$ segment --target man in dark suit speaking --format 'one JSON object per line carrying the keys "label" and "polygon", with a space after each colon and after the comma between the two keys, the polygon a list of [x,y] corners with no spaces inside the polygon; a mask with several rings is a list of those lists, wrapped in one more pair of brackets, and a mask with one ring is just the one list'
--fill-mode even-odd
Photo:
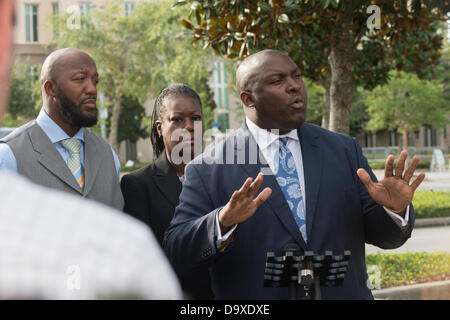
{"label": "man in dark suit speaking", "polygon": [[[365,242],[384,248],[395,248],[400,246],[410,237],[414,223],[414,212],[411,203],[414,192],[424,178],[424,173],[409,184],[419,160],[415,156],[410,166],[405,170],[406,150],[401,153],[394,172],[392,155],[386,158],[385,178],[378,183],[355,138],[332,132],[305,122],[307,95],[299,68],[286,54],[273,50],[264,50],[246,58],[238,67],[236,75],[237,86],[246,116],[243,126],[221,144],[206,151],[186,167],[186,178],[175,215],[165,235],[164,248],[176,271],[181,274],[200,265],[209,265],[214,294],[217,299],[288,299],[287,288],[263,288],[266,253],[270,250],[280,255],[286,243],[296,243],[302,251],[310,250],[320,254],[330,249],[336,254],[342,254],[344,250],[351,250],[352,254],[343,286],[322,288],[322,298],[327,299],[374,299],[367,285],[367,273],[365,263]],[[298,295],[304,295],[301,288]]]}

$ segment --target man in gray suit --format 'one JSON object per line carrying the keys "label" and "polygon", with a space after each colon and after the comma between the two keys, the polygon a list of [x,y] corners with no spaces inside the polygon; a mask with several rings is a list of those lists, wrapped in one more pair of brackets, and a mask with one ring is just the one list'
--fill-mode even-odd
{"label": "man in gray suit", "polygon": [[[91,201],[81,201],[77,196],[39,186],[16,174],[11,173],[7,170],[0,170],[0,299],[131,299],[182,299],[182,292],[176,277],[150,229],[144,224],[124,213]],[[7,107],[9,90],[10,54],[12,48],[14,0],[0,0],[0,84],[0,126]]]}
{"label": "man in gray suit", "polygon": [[120,164],[116,154],[106,142],[86,128],[97,124],[97,109],[96,105],[98,76],[96,64],[88,54],[73,48],[67,48],[52,52],[46,59],[42,67],[41,76],[43,106],[37,119],[32,121],[17,129],[0,141],[0,168],[20,173],[36,183],[49,187],[80,195],[85,198],[92,199],[118,209],[122,210],[124,202],[119,185]]}

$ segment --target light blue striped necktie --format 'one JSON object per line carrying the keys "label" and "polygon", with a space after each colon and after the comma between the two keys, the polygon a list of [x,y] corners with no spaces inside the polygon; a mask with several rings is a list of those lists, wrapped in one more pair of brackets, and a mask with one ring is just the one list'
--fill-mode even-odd
{"label": "light blue striped necktie", "polygon": [[301,232],[303,238],[307,243],[306,226],[306,219],[304,202],[302,194],[301,185],[299,180],[293,155],[292,154],[287,147],[288,137],[280,138],[279,149],[275,156],[275,167],[276,178],[279,185],[293,214],[295,220]]}

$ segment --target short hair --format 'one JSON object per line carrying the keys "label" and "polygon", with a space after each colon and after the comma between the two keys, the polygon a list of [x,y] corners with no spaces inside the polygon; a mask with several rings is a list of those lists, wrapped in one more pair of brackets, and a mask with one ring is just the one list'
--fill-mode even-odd
{"label": "short hair", "polygon": [[271,55],[283,55],[291,59],[287,54],[281,51],[273,49],[266,49],[255,53],[247,57],[237,65],[236,70],[236,87],[238,92],[246,90],[250,90],[253,85],[261,76],[259,70],[255,70],[255,65],[260,64],[260,58]]}
{"label": "short hair", "polygon": [[201,100],[197,92],[187,85],[185,84],[172,84],[163,89],[159,94],[156,99],[152,115],[152,124],[150,136],[151,141],[153,149],[153,154],[155,159],[159,157],[165,149],[163,138],[158,134],[156,126],[156,121],[161,119],[161,115],[165,107],[165,103],[168,98],[172,98],[187,97],[192,98],[198,102],[201,109],[202,107]]}

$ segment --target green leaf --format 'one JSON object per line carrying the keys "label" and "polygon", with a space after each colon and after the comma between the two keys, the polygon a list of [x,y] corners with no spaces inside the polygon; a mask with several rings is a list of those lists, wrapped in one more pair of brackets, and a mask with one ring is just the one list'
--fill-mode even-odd
{"label": "green leaf", "polygon": [[174,9],[180,6],[182,6],[186,4],[186,1],[184,0],[178,0],[180,1],[176,2],[172,5],[172,9]]}
{"label": "green leaf", "polygon": [[271,11],[271,9],[267,3],[263,1],[261,1],[257,3],[257,6],[262,9],[262,10],[268,12],[266,11]]}
{"label": "green leaf", "polygon": [[278,23],[288,23],[290,22],[289,18],[287,14],[281,14],[278,18]]}

